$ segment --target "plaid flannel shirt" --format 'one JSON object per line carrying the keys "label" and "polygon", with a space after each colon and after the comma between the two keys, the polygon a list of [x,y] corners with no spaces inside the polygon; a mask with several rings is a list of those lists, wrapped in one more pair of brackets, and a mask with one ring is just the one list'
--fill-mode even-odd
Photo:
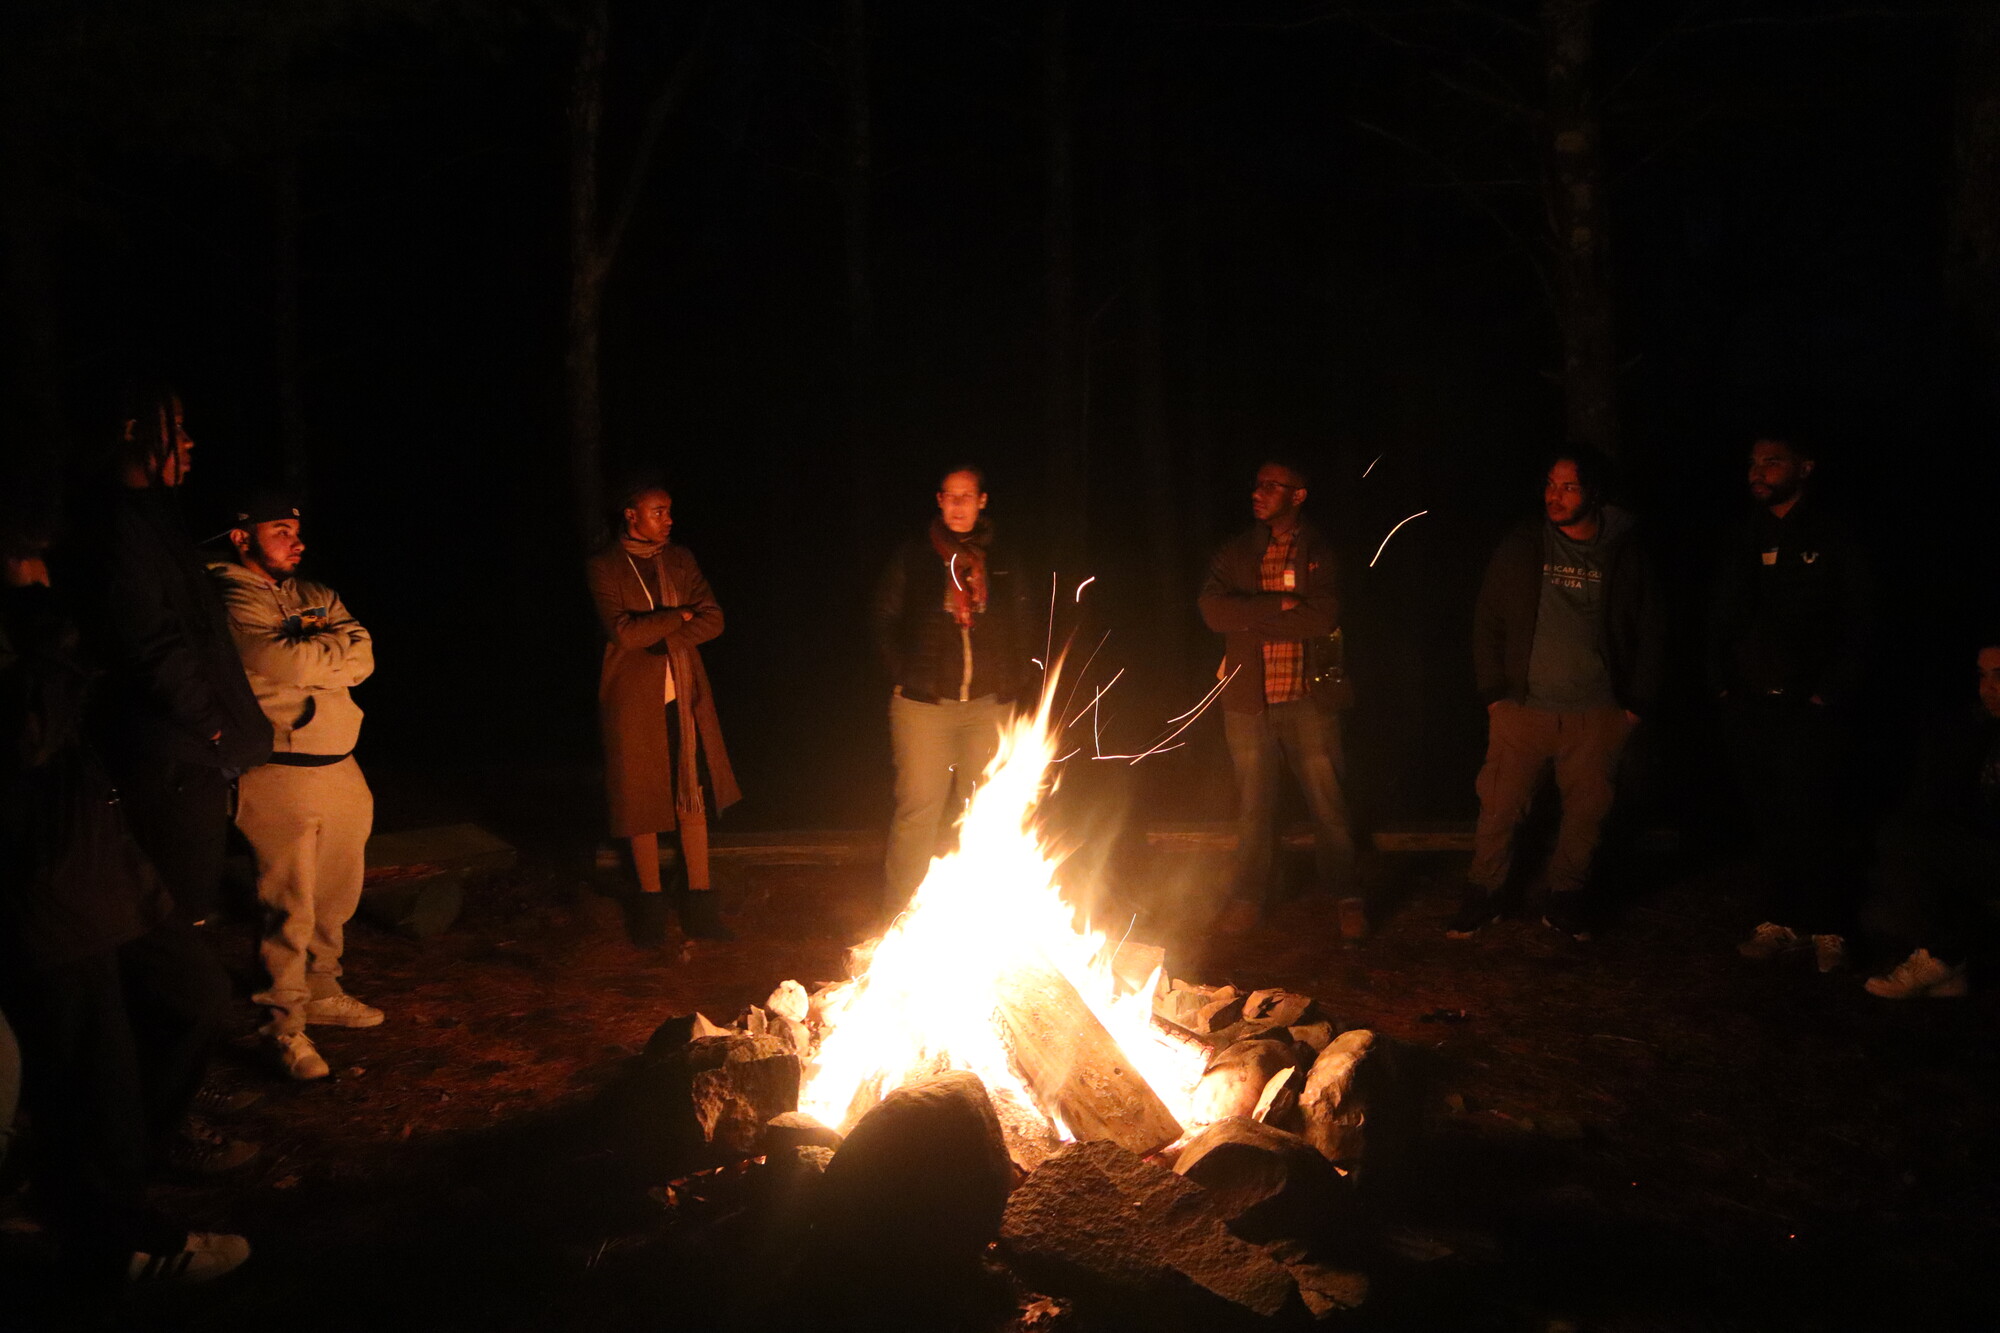
{"label": "plaid flannel shirt", "polygon": [[[1265,702],[1269,704],[1291,702],[1307,695],[1303,642],[1299,640],[1275,640],[1261,644],[1263,664]],[[1282,539],[1274,535],[1262,556],[1260,568],[1261,591],[1298,594],[1295,572],[1291,584],[1286,581],[1286,574],[1292,570],[1298,531],[1296,527]]]}

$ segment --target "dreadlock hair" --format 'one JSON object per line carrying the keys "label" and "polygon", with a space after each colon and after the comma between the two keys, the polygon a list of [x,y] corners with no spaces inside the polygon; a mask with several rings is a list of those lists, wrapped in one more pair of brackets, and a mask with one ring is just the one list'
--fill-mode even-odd
{"label": "dreadlock hair", "polygon": [[[111,422],[114,456],[117,467],[135,463],[144,468],[149,476],[157,476],[175,442],[174,415],[180,397],[170,381],[156,375],[145,375],[128,380],[120,389],[115,402],[115,414]],[[132,438],[125,439],[126,423],[132,424]]]}

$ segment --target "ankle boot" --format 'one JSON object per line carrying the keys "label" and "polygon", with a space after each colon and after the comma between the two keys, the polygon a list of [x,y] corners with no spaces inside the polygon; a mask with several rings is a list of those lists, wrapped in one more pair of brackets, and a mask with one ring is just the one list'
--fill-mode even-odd
{"label": "ankle boot", "polygon": [[715,941],[729,941],[737,937],[722,921],[719,902],[720,895],[716,890],[689,890],[681,897],[681,916],[684,931],[689,938]]}

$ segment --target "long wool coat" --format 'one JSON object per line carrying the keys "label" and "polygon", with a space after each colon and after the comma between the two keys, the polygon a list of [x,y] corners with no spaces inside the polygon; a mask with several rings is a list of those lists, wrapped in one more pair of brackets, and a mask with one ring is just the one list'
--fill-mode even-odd
{"label": "long wool coat", "polygon": [[[587,561],[588,584],[607,639],[600,676],[599,717],[604,749],[611,832],[621,838],[678,828],[677,806],[699,801],[695,743],[708,770],[715,812],[740,799],[698,645],[722,634],[723,614],[690,551],[670,544],[652,561],[630,556],[616,540]],[[665,708],[679,710],[681,754],[670,754]],[[671,664],[676,685],[676,703],[664,704],[665,670]]]}

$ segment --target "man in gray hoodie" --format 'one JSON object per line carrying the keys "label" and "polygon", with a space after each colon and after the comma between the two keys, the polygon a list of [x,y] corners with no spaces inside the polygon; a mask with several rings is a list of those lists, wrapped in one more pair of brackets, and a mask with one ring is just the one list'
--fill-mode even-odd
{"label": "man in gray hoodie", "polygon": [[268,984],[252,998],[270,1011],[262,1031],[285,1073],[300,1081],[327,1076],[329,1067],[305,1032],[307,1024],[370,1028],[383,1022],[383,1012],[345,993],[341,983],[344,928],[359,902],[373,811],[372,794],[352,754],[363,714],[348,692],[374,671],[372,640],[331,588],[296,576],[304,547],[299,510],[287,497],[263,496],[239,510],[229,537],[236,559],[209,565],[222,593],[233,637],[258,702],[274,728],[274,751],[269,763],[246,772],[240,780],[236,821],[255,853],[258,895],[266,914],[260,952]]}

